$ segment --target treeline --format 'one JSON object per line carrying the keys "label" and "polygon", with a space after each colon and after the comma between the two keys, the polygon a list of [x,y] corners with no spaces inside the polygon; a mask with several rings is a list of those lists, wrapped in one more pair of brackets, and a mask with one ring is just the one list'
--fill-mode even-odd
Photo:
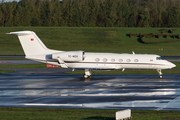
{"label": "treeline", "polygon": [[3,2],[3,0],[0,4],[0,27],[23,26],[62,26],[79,27],[83,26],[84,27],[180,27],[180,0],[61,0],[63,1],[55,0],[21,0],[18,2]]}

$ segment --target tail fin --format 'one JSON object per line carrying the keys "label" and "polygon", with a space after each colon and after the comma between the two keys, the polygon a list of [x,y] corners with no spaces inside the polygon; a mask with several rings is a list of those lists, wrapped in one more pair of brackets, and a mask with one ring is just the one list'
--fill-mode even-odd
{"label": "tail fin", "polygon": [[23,49],[26,56],[31,56],[38,55],[47,54],[51,54],[55,52],[56,52],[58,51],[48,49],[44,44],[39,38],[33,31],[20,31],[16,32],[11,32],[6,34],[13,34],[17,35],[19,39]]}

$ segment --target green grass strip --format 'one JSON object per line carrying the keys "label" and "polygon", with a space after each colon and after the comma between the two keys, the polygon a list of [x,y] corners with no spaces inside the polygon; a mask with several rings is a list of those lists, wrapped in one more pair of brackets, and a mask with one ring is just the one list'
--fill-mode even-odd
{"label": "green grass strip", "polygon": [[[114,120],[115,118],[115,112],[119,111],[117,110],[106,110],[88,109],[64,109],[46,108],[0,108],[0,116],[1,120],[44,120]],[[133,118],[133,120],[163,120],[167,119],[170,120],[174,120],[178,118],[180,118],[180,112],[178,111],[143,111],[133,110],[131,114],[131,115]]]}
{"label": "green grass strip", "polygon": [[28,60],[25,58],[0,58],[0,60]]}
{"label": "green grass strip", "polygon": [[46,68],[46,64],[2,64],[4,65],[0,65],[0,68]]}
{"label": "green grass strip", "polygon": [[3,73],[15,72],[17,70],[0,70],[0,74]]}
{"label": "green grass strip", "polygon": [[[180,56],[180,42],[174,40],[180,40],[176,38],[174,39],[169,37],[164,39],[163,37],[151,39],[144,38],[144,40],[161,42],[162,41],[176,41],[171,43],[151,44],[143,44],[139,38],[140,37],[129,37],[129,33],[134,34],[148,34],[152,33],[155,34],[159,34],[162,28],[126,28],[114,27],[109,28],[105,27],[77,27],[1,27],[0,30],[0,41],[1,39],[0,55],[24,55],[24,53],[17,36],[13,35],[4,34],[10,32],[28,30],[34,31],[46,46],[51,49],[67,51],[73,51],[82,50],[88,52],[95,52],[118,53],[132,53],[133,50],[137,54],[156,54],[166,56]],[[176,35],[180,33],[180,28],[176,28],[171,35]],[[168,30],[173,28],[163,28]]]}

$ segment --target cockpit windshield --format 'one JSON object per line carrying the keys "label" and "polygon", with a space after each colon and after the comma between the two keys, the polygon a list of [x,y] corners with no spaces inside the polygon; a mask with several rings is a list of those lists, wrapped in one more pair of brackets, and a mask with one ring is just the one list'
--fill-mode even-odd
{"label": "cockpit windshield", "polygon": [[156,57],[156,60],[165,60],[161,57]]}

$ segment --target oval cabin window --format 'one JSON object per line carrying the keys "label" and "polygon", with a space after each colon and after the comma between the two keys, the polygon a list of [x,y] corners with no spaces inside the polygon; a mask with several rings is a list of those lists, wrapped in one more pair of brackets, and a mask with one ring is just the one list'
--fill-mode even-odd
{"label": "oval cabin window", "polygon": [[134,62],[138,62],[140,60],[136,59],[135,58]]}
{"label": "oval cabin window", "polygon": [[112,62],[116,61],[114,60],[116,59],[111,59]]}
{"label": "oval cabin window", "polygon": [[107,62],[107,59],[105,58],[102,60],[105,62]]}
{"label": "oval cabin window", "polygon": [[98,58],[96,58],[95,61],[98,62],[101,60]]}
{"label": "oval cabin window", "polygon": [[119,62],[123,62],[123,59],[119,59]]}
{"label": "oval cabin window", "polygon": [[132,60],[128,59],[125,61],[129,62]]}

